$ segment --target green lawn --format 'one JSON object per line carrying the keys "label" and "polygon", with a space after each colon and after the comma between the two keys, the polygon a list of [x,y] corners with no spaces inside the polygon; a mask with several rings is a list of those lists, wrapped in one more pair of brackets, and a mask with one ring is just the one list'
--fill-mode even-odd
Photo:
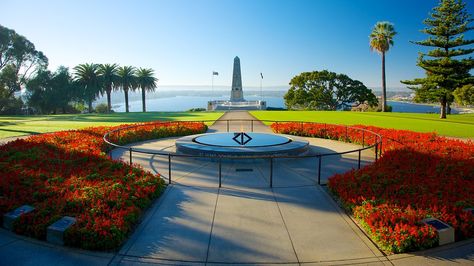
{"label": "green lawn", "polygon": [[251,113],[257,118],[263,120],[288,121],[311,121],[324,123],[341,124],[351,125],[356,124],[371,125],[386,128],[405,129],[420,132],[435,132],[441,135],[468,138],[474,138],[474,114],[449,115],[447,119],[441,121],[438,114],[399,113],[356,112],[326,111],[252,111]]}
{"label": "green lawn", "polygon": [[[388,128],[405,129],[421,132],[436,132],[441,135],[470,138],[474,138],[474,114],[451,115],[445,120],[439,120],[437,114],[390,113],[339,112],[328,111],[254,111],[250,112],[258,119],[284,121],[311,121],[336,124],[360,124],[371,125]],[[63,130],[75,129],[92,126],[115,125],[126,123],[141,122],[159,120],[216,120],[224,113],[220,112],[150,112],[148,113],[133,113],[95,114],[65,115],[33,116],[0,116],[0,138],[33,134]]]}
{"label": "green lawn", "polygon": [[149,112],[145,113],[124,113],[100,114],[57,115],[37,116],[0,116],[0,138],[34,134],[64,130],[76,129],[93,126],[116,125],[127,123],[142,122],[160,120],[179,121],[214,120],[218,119],[223,113],[221,112]]}

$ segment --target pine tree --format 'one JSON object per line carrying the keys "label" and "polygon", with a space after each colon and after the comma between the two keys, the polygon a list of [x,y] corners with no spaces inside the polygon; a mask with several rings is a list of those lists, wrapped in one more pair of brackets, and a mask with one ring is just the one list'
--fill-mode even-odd
{"label": "pine tree", "polygon": [[473,29],[469,24],[472,20],[465,7],[467,5],[460,0],[441,0],[438,6],[436,6],[428,19],[424,20],[424,24],[428,26],[421,31],[429,35],[426,40],[413,42],[416,44],[435,48],[426,53],[421,53],[416,64],[426,71],[426,77],[412,80],[400,81],[403,83],[416,86],[410,86],[411,89],[415,90],[417,99],[428,100],[436,100],[440,102],[441,107],[440,118],[445,119],[447,107],[453,102],[454,98],[452,93],[457,88],[469,83],[473,83],[474,79],[469,72],[474,66],[474,59],[466,56],[472,53],[474,49],[470,48],[459,48],[468,45],[473,44],[474,40],[465,40],[463,34]]}

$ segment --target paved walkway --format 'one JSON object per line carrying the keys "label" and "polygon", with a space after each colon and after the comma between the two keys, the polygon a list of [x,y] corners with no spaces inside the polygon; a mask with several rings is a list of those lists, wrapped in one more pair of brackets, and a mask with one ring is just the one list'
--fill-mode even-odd
{"label": "paved walkway", "polygon": [[[466,241],[430,250],[424,253],[384,256],[328,195],[323,187],[316,186],[316,163],[315,159],[295,160],[277,160],[274,164],[274,188],[269,187],[269,162],[264,160],[236,160],[224,162],[222,170],[222,188],[218,186],[217,163],[200,159],[172,158],[172,183],[147,212],[143,221],[125,245],[116,253],[96,253],[60,247],[14,235],[4,230],[0,230],[0,265],[147,265],[151,264],[174,265],[282,264],[288,265],[388,264],[403,265],[450,264],[454,263],[474,264],[474,241]],[[346,171],[357,166],[357,154],[336,156],[323,161],[322,182],[334,173]],[[158,171],[167,177],[168,163],[164,157],[138,154],[133,154],[133,160],[151,171]],[[326,140],[310,139],[314,152],[353,150],[355,145]],[[174,138],[138,143],[132,146],[144,149],[174,150]],[[229,112],[221,119],[251,119],[247,112]],[[209,131],[227,131],[227,123],[218,121]],[[231,131],[253,126],[243,122],[229,125]],[[368,151],[362,154],[363,163],[370,163],[374,152]],[[253,123],[254,131],[270,130],[261,123]],[[128,160],[128,156],[121,151],[115,151],[113,157]]]}

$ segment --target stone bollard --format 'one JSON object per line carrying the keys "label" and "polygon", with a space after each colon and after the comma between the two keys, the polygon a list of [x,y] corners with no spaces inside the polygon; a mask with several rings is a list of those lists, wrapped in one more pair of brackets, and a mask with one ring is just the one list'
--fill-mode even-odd
{"label": "stone bollard", "polygon": [[17,219],[24,214],[28,213],[34,210],[35,208],[31,206],[27,205],[23,205],[12,211],[5,214],[3,218],[3,227],[11,231],[13,226],[13,222]]}
{"label": "stone bollard", "polygon": [[51,225],[47,228],[47,241],[54,244],[60,245],[64,245],[64,232],[77,221],[74,217],[65,216]]}
{"label": "stone bollard", "polygon": [[454,228],[438,219],[434,218],[427,218],[421,221],[424,223],[430,225],[434,227],[438,233],[439,237],[439,246],[455,242],[455,239]]}

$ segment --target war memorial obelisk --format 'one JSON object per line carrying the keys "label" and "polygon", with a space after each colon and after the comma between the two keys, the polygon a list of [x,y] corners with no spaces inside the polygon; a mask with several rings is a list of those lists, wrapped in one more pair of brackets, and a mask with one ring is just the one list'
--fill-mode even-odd
{"label": "war memorial obelisk", "polygon": [[234,59],[233,72],[231,95],[230,101],[233,102],[239,102],[244,101],[242,87],[242,81],[241,74],[240,61],[239,57],[236,56]]}
{"label": "war memorial obelisk", "polygon": [[208,102],[208,110],[266,110],[266,102],[261,100],[251,101],[246,101],[243,96],[242,81],[241,71],[240,60],[238,56],[234,57],[233,71],[231,92],[231,96],[229,101],[216,100]]}

